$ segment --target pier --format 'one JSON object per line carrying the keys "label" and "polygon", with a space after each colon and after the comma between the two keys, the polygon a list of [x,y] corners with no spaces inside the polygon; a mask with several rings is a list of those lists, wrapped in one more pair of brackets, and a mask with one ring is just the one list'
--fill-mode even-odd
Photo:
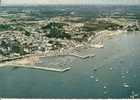
{"label": "pier", "polygon": [[71,53],[71,54],[62,55],[58,55],[48,56],[49,57],[61,57],[70,56],[82,59],[86,59],[91,58],[97,56],[95,54],[83,55],[75,54]]}
{"label": "pier", "polygon": [[72,67],[62,68],[56,68],[44,67],[38,66],[28,65],[24,65],[10,64],[2,64],[1,66],[0,64],[1,69],[2,67],[6,67],[19,68],[26,68],[35,69],[47,71],[60,72],[65,72],[70,70],[71,68]]}

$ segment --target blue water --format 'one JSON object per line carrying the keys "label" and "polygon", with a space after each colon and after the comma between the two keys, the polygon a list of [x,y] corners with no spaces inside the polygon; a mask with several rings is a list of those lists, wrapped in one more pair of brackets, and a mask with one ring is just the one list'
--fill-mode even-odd
{"label": "blue water", "polygon": [[[0,68],[0,97],[29,98],[130,98],[131,95],[131,97],[140,98],[140,52],[139,54],[140,48],[140,33],[138,32],[139,33],[134,34],[136,33],[126,35],[126,34],[115,37],[117,38],[110,39],[105,42],[105,48],[101,49],[95,49],[96,57],[83,60],[79,59],[75,59],[72,64],[72,68],[70,71],[63,73],[54,72],[38,70],[21,68],[13,70],[12,68]],[[48,57],[49,61],[53,60],[55,58]],[[98,70],[93,70],[96,68]]]}

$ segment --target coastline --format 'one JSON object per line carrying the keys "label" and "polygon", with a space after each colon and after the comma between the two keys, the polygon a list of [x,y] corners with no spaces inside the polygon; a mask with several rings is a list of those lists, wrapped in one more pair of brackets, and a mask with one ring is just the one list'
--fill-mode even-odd
{"label": "coastline", "polygon": [[[36,66],[35,64],[39,63],[40,59],[40,58],[55,57],[59,57],[70,56],[75,57],[81,59],[86,59],[91,58],[96,56],[93,50],[91,53],[87,54],[82,53],[81,50],[92,48],[96,48],[98,49],[103,48],[103,44],[98,44],[102,42],[99,41],[104,41],[104,39],[112,37],[116,35],[118,35],[123,32],[110,32],[109,34],[109,31],[103,31],[101,32],[99,32],[103,34],[100,34],[96,37],[95,37],[93,41],[97,41],[98,39],[98,43],[95,43],[93,43],[92,47],[90,44],[88,45],[74,47],[68,48],[70,49],[57,50],[53,50],[46,53],[30,54],[23,56],[3,60],[4,61],[0,61],[1,63],[0,62],[0,67],[5,67],[5,66],[21,68],[27,68],[43,70],[48,71],[63,72],[67,71],[71,69],[71,67],[63,68],[55,68],[47,67],[47,63],[45,67],[41,66]],[[100,38],[101,37],[103,38]]]}

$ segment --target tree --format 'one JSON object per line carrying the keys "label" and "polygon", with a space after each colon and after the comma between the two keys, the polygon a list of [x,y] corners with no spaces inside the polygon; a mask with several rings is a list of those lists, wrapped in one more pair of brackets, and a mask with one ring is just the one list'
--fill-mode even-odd
{"label": "tree", "polygon": [[66,33],[65,32],[64,28],[63,27],[63,23],[58,23],[52,22],[50,23],[46,26],[41,28],[43,29],[47,32],[46,36],[52,38],[59,38],[64,39],[65,38],[70,39],[71,37],[72,36]]}

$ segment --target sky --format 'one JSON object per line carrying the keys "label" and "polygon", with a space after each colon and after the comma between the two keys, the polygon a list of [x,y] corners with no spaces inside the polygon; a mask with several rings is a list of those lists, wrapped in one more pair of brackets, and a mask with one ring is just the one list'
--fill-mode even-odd
{"label": "sky", "polygon": [[36,5],[40,5],[44,4],[42,5],[47,4],[124,4],[122,5],[126,4],[124,5],[130,5],[131,4],[136,5],[134,4],[140,5],[140,0],[2,0],[3,2],[1,3],[5,5],[6,4],[11,5],[16,4],[16,5],[20,4],[20,5],[24,4],[31,5],[31,4]]}

